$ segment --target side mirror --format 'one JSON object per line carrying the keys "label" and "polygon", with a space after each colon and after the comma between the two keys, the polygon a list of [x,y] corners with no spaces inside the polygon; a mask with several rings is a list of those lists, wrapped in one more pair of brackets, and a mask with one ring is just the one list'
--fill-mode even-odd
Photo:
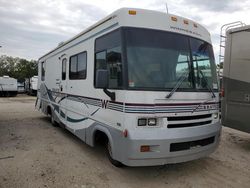
{"label": "side mirror", "polygon": [[108,87],[108,81],[109,83],[108,74],[108,70],[100,69],[98,70],[97,70],[96,74],[96,78],[95,82],[96,82],[95,84],[97,88],[102,88],[104,89]]}
{"label": "side mirror", "polygon": [[113,102],[114,101],[116,100],[116,96],[114,92],[111,92],[107,90],[109,83],[109,75],[108,70],[100,69],[101,70],[97,70],[96,75],[96,79],[95,84],[97,88],[102,88],[105,94],[109,96]]}

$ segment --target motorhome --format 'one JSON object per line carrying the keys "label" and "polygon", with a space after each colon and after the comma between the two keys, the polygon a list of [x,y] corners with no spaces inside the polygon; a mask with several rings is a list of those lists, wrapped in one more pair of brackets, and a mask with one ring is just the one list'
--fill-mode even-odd
{"label": "motorhome", "polygon": [[9,77],[10,76],[2,76],[4,77],[0,77],[0,96],[16,96],[17,94],[17,79]]}
{"label": "motorhome", "polygon": [[207,156],[215,150],[219,142],[221,128],[218,115],[218,106],[219,100],[215,61],[209,32],[201,25],[191,20],[178,16],[155,11],[123,8],[118,10],[71,39],[63,43],[39,59],[38,82],[38,91],[36,107],[50,117],[52,123],[57,122],[90,146],[94,146],[99,142],[105,143],[109,160],[116,166],[126,165],[131,166],[148,166],[184,162]]}
{"label": "motorhome", "polygon": [[37,93],[37,92],[38,76],[34,76],[30,78],[27,78],[25,81],[25,89],[26,93],[28,93],[30,95],[36,95]]}
{"label": "motorhome", "polygon": [[250,133],[250,118],[249,114],[250,110],[250,39],[250,25],[247,26],[239,27],[228,30],[226,34],[226,39],[225,54],[223,68],[223,80],[222,93],[223,97],[222,102],[222,124],[226,126],[246,132]]}

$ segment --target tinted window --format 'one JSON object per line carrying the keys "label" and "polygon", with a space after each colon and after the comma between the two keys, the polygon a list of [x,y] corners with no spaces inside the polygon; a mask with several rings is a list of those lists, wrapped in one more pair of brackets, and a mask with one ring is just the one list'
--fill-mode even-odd
{"label": "tinted window", "polygon": [[205,42],[197,39],[190,40],[193,62],[195,76],[196,84],[196,88],[201,89],[207,88],[207,83],[211,88],[216,89],[218,88],[217,82],[216,71],[214,56],[212,48],[212,46]]}
{"label": "tinted window", "polygon": [[124,30],[126,42],[125,46],[126,48],[126,56],[128,71],[128,85],[130,88],[143,90],[148,89],[153,90],[155,89],[160,90],[164,89],[169,90],[173,89],[180,80],[182,80],[177,88],[190,90],[195,89],[208,89],[207,85],[214,89],[217,89],[216,81],[215,66],[212,47],[210,44],[204,41],[183,35],[164,31],[136,28],[125,28]]}
{"label": "tinted window", "polygon": [[66,64],[67,60],[65,57],[62,61],[62,80],[65,80],[66,78]]}
{"label": "tinted window", "polygon": [[112,32],[96,40],[95,52],[95,76],[98,69],[103,69],[108,70],[109,74],[109,84],[108,88],[121,88],[122,86],[122,62],[121,43],[120,30],[119,30]]}
{"label": "tinted window", "polygon": [[41,80],[44,81],[45,79],[45,62],[42,62],[41,65]]}
{"label": "tinted window", "polygon": [[86,77],[86,69],[87,63],[86,65],[86,60],[87,56],[86,58],[86,53],[82,53],[78,55],[78,59],[77,62],[78,62],[77,66],[77,70],[79,79],[85,79]]}
{"label": "tinted window", "polygon": [[117,47],[107,50],[107,68],[109,71],[109,87],[112,88],[117,88],[122,86],[122,70],[121,53],[121,47]]}
{"label": "tinted window", "polygon": [[86,79],[87,60],[87,54],[88,53],[84,52],[70,57],[70,62],[69,79]]}
{"label": "tinted window", "polygon": [[121,37],[120,30],[116,30],[116,31],[110,33],[104,36],[99,38],[96,40],[95,51],[97,52],[112,48],[116,47],[121,45]]}
{"label": "tinted window", "polygon": [[[188,37],[165,32],[161,31],[145,29],[129,28],[125,31],[126,37],[126,46],[128,70],[128,83],[129,87],[134,88],[164,88],[169,89],[173,88],[178,81],[182,75],[186,75],[190,68],[189,63],[190,65],[190,52],[188,40]],[[192,85],[189,79],[185,79],[180,87],[183,88],[192,88]]]}
{"label": "tinted window", "polygon": [[97,71],[99,69],[107,69],[106,58],[106,51],[101,51],[103,52],[96,53],[96,67]]}

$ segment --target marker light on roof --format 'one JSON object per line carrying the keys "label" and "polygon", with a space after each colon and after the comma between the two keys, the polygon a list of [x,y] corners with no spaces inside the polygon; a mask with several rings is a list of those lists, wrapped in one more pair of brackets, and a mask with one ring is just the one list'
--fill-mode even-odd
{"label": "marker light on roof", "polygon": [[189,24],[188,20],[183,20],[184,24],[188,24],[187,25]]}
{"label": "marker light on roof", "polygon": [[134,10],[129,10],[128,14],[129,13],[131,15],[136,15],[136,11]]}
{"label": "marker light on roof", "polygon": [[171,19],[173,21],[177,22],[177,18],[172,16]]}

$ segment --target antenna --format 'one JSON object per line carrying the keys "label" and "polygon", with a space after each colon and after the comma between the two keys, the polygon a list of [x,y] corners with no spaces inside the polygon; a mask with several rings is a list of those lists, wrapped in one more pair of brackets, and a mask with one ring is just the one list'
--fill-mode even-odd
{"label": "antenna", "polygon": [[169,13],[168,9],[168,5],[166,1],[166,5],[167,15]]}

